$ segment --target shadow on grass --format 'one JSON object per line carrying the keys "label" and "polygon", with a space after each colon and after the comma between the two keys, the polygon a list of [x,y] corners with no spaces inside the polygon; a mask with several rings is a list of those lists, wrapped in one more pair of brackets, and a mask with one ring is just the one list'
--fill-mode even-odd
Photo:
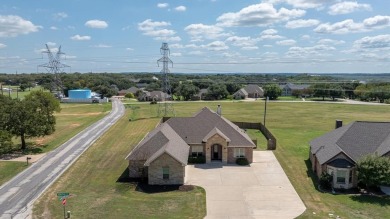
{"label": "shadow on grass", "polygon": [[385,196],[367,195],[352,195],[354,196],[350,196],[350,199],[354,201],[356,201],[362,203],[373,204],[383,206],[389,206],[390,204],[390,196]]}
{"label": "shadow on grass", "polygon": [[121,184],[119,184],[117,189],[122,190],[131,188],[135,187],[134,190],[140,192],[150,194],[168,192],[176,191],[180,191],[180,189],[181,185],[148,185],[148,183],[147,178],[130,178],[129,176],[129,172],[128,168],[126,168],[116,182]]}
{"label": "shadow on grass", "polygon": [[304,161],[306,165],[307,169],[306,172],[308,177],[310,177],[312,181],[313,185],[317,191],[323,192],[322,191],[318,189],[318,182],[319,180],[317,175],[313,172],[312,168],[312,164],[310,160],[311,159],[308,159]]}

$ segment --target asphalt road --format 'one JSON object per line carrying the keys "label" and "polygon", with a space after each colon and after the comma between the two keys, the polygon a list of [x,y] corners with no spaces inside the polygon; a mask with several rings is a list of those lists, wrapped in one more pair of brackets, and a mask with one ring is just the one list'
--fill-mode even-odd
{"label": "asphalt road", "polygon": [[[32,205],[37,198],[59,177],[64,173],[66,169],[70,167],[87,148],[91,145],[114,124],[118,121],[124,113],[125,110],[123,104],[119,101],[115,100],[112,104],[112,111],[105,117],[79,133],[68,141],[56,149],[50,152],[45,156],[5,184],[0,189],[0,219],[15,218],[29,218],[31,214]],[[62,193],[67,191],[58,191]]]}

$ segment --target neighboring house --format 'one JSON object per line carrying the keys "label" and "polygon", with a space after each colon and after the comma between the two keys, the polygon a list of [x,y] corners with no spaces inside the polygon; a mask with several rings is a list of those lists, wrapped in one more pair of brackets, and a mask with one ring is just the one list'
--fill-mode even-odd
{"label": "neighboring house", "polygon": [[161,101],[166,100],[170,98],[170,95],[167,94],[161,91],[154,91],[148,92],[150,91],[146,91],[142,93],[138,98],[139,101]]}
{"label": "neighboring house", "polygon": [[248,84],[250,85],[247,85],[243,88],[239,90],[235,93],[233,95],[234,98],[237,99],[254,98],[260,98],[264,96],[264,92],[262,88],[257,85],[253,84]]}
{"label": "neighboring house", "polygon": [[200,89],[199,93],[195,95],[192,97],[191,96],[191,100],[204,100],[206,96],[208,90],[206,89]]}
{"label": "neighboring house", "polygon": [[140,90],[140,89],[136,87],[132,87],[130,88],[125,90],[121,90],[118,92],[118,96],[124,96],[129,93],[132,93],[133,95],[137,94],[135,93]]}
{"label": "neighboring house", "polygon": [[[303,84],[299,85],[297,85],[292,83],[288,83],[284,85],[280,85],[280,87],[282,90],[282,96],[293,96],[295,90],[296,91],[304,91],[310,87],[310,85]],[[308,96],[308,94],[306,94],[302,93],[302,96]]]}
{"label": "neighboring house", "polygon": [[356,163],[363,157],[367,155],[374,154],[381,156],[390,156],[390,122],[375,122],[355,121],[343,127],[340,120],[338,126],[336,122],[336,129],[322,136],[315,139],[310,142],[310,158],[313,170],[319,178],[323,172],[333,175],[333,188],[352,188],[357,186],[358,181],[356,173]]}
{"label": "neighboring house", "polygon": [[206,107],[191,117],[171,118],[159,125],[152,131],[146,135],[130,153],[126,158],[129,162],[129,177],[148,177],[148,184],[184,184],[185,168],[189,157],[205,157],[206,163],[214,162],[215,161],[225,163],[235,163],[237,158],[245,157],[251,164],[253,157],[253,150],[256,146],[246,133],[233,123]]}

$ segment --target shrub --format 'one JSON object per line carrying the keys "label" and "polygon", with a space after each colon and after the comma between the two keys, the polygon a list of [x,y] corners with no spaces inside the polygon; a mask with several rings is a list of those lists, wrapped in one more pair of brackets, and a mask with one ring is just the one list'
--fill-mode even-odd
{"label": "shrub", "polygon": [[390,158],[386,157],[380,157],[376,155],[370,155],[365,157],[358,161],[357,165],[358,177],[359,181],[368,187],[375,187],[381,185],[390,185]]}
{"label": "shrub", "polygon": [[154,100],[149,103],[151,104],[157,104],[157,102],[158,101]]}
{"label": "shrub", "polygon": [[202,164],[206,162],[206,160],[205,156],[199,156],[197,157],[189,157],[188,159],[188,163],[193,164]]}
{"label": "shrub", "polygon": [[129,98],[135,98],[134,94],[132,93],[128,93],[124,95],[126,96],[124,97]]}
{"label": "shrub", "polygon": [[326,190],[330,190],[332,187],[333,176],[327,173],[323,172],[320,177],[319,182],[320,188]]}
{"label": "shrub", "polygon": [[249,163],[247,159],[245,158],[237,158],[236,160],[236,164],[239,165],[243,166],[248,165],[249,165]]}

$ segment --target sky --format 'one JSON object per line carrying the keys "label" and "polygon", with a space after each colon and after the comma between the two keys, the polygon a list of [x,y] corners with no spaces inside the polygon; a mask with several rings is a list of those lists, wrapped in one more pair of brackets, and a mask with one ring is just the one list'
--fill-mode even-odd
{"label": "sky", "polygon": [[34,73],[47,71],[42,65],[49,62],[46,44],[55,56],[61,46],[61,63],[70,66],[61,70],[68,72],[158,72],[162,69],[156,62],[161,56],[160,49],[163,42],[168,43],[173,64],[170,68],[171,73],[390,73],[390,0],[360,0],[356,1],[330,0],[189,0],[168,1],[140,0],[96,0],[92,1],[82,0],[0,0],[0,73]]}

